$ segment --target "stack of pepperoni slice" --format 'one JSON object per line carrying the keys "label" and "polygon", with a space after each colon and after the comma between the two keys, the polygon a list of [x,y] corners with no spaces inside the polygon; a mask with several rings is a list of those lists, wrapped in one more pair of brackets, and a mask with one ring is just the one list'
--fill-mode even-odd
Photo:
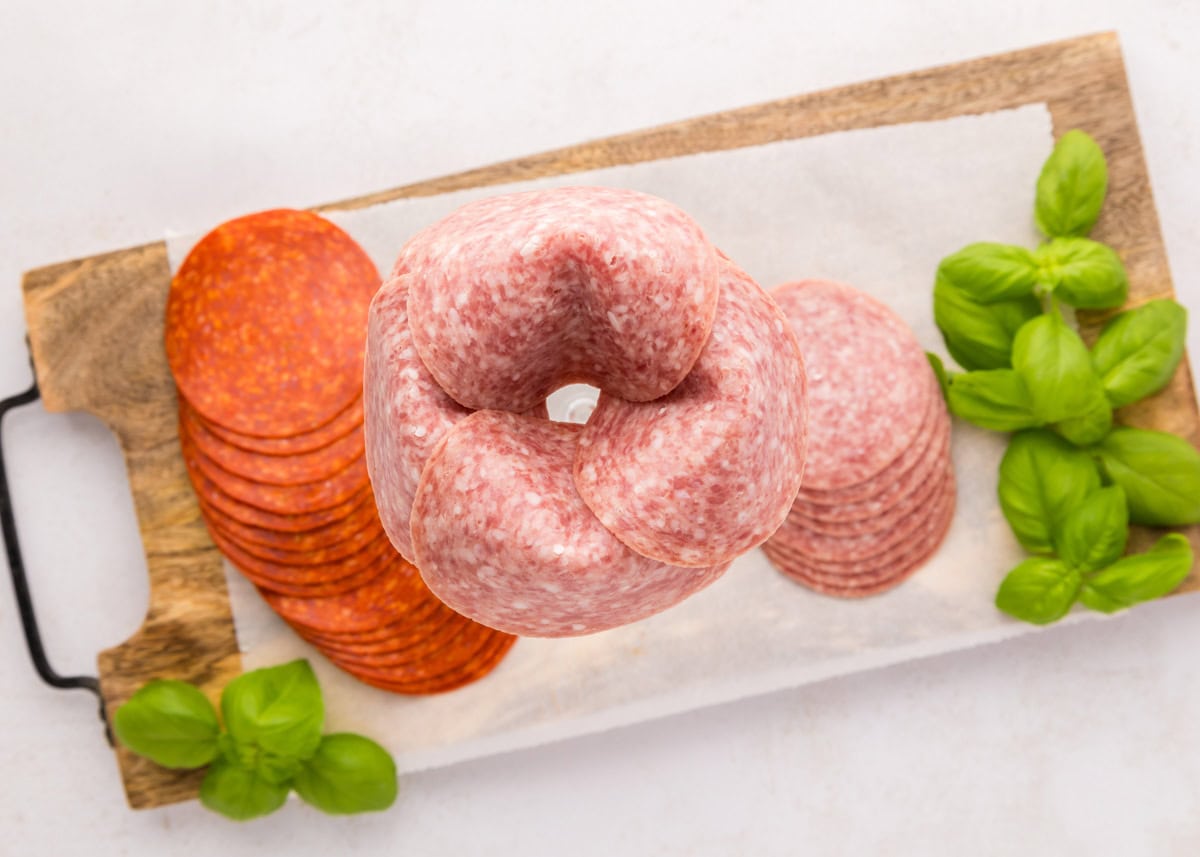
{"label": "stack of pepperoni slice", "polygon": [[892,310],[873,298],[846,285],[813,280],[781,285],[771,293],[796,332],[807,368],[810,418],[808,455],[802,485],[786,522],[762,548],[770,560],[787,576],[820,593],[844,597],[862,597],[886,591],[909,578],[936,552],[952,523],[956,494],[950,451],[950,422],[936,379],[914,334]]}
{"label": "stack of pepperoni slice", "polygon": [[488,674],[504,656],[516,638],[475,623],[448,608],[428,590],[416,568],[395,553],[383,529],[367,475],[364,456],[362,378],[367,310],[380,279],[363,250],[335,225],[309,212],[277,209],[223,223],[195,246],[173,280],[166,313],[165,351],[179,391],[179,434],[186,467],[214,542],[284,620],[337,665],[366,683],[404,694],[448,691]]}

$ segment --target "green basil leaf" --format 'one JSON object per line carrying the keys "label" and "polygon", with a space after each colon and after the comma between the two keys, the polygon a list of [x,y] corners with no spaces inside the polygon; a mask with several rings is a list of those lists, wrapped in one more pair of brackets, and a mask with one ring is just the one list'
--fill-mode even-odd
{"label": "green basil leaf", "polygon": [[1058,422],[1052,426],[1054,430],[1077,446],[1090,446],[1102,440],[1111,430],[1113,423],[1113,415],[1112,406],[1102,392],[1097,388],[1094,392],[1092,403],[1083,415]]}
{"label": "green basil leaf", "polygon": [[207,808],[235,820],[247,820],[269,814],[282,806],[286,799],[289,787],[266,780],[254,770],[234,765],[223,759],[219,759],[210,767],[201,784],[200,799]]}
{"label": "green basil leaf", "polygon": [[113,732],[124,746],[164,767],[181,769],[196,768],[210,763],[217,754],[217,740],[220,729],[215,708],[199,689],[185,682],[173,680],[153,680],[146,684],[112,715]]}
{"label": "green basil leaf", "polygon": [[1057,551],[1063,560],[1080,571],[1092,571],[1103,568],[1116,561],[1124,552],[1128,537],[1128,510],[1123,490],[1118,485],[1098,489],[1086,497],[1082,503],[1067,513],[1055,543]]}
{"label": "green basil leaf", "polygon": [[950,354],[961,367],[968,370],[1011,368],[1011,355],[1014,336],[1024,323],[1042,313],[1041,303],[1033,297],[987,304],[975,300],[939,273],[934,286],[934,317]]}
{"label": "green basil leaf", "polygon": [[1098,591],[1089,587],[1085,581],[1080,591],[1078,600],[1091,610],[1108,614],[1124,609],[1128,605],[1115,601]]}
{"label": "green basil leaf", "polygon": [[1079,130],[1071,130],[1062,136],[1044,165],[1036,185],[1035,218],[1039,229],[1049,237],[1085,235],[1098,219],[1107,188],[1108,176],[1103,152],[1092,137]]}
{"label": "green basil leaf", "polygon": [[935,375],[944,399],[948,394],[948,390],[951,383],[951,379],[950,375],[945,368],[944,363],[938,355],[931,352],[926,352],[927,359]]}
{"label": "green basil leaf", "polygon": [[1032,253],[1024,247],[995,243],[981,242],[971,244],[942,260],[939,266],[939,274],[976,301],[984,303],[1015,299],[1031,295],[1038,282],[1039,270]]}
{"label": "green basil leaf", "polygon": [[1042,421],[1033,413],[1032,402],[1022,378],[1011,368],[970,372],[956,376],[948,391],[947,398],[949,409],[954,415],[987,429],[995,431],[1009,432],[1041,425]]}
{"label": "green basil leaf", "polygon": [[1067,514],[1100,486],[1099,474],[1090,456],[1044,428],[1020,432],[1013,436],[1000,464],[998,490],[1001,508],[1015,535],[1025,549],[1032,553],[1054,553],[1058,533]]}
{"label": "green basil leaf", "polygon": [[1126,270],[1119,256],[1107,245],[1084,238],[1067,237],[1056,238],[1040,247],[1035,254],[1039,282],[1063,301],[1077,308],[1106,308],[1120,306],[1127,299],[1129,286]]}
{"label": "green basil leaf", "polygon": [[239,743],[255,745],[265,751],[284,757],[306,758],[315,751],[320,740],[324,714],[323,700],[315,675],[307,661],[299,660],[278,666],[256,670],[238,677],[227,685],[221,698],[221,707],[226,728]]}
{"label": "green basil leaf", "polygon": [[1181,526],[1200,523],[1200,453],[1186,440],[1169,433],[1120,427],[1114,429],[1096,448],[1103,470],[1110,481],[1124,489],[1128,501],[1131,522],[1155,526]]}
{"label": "green basil leaf", "polygon": [[1121,407],[1161,390],[1171,379],[1183,355],[1187,320],[1187,310],[1172,299],[1159,299],[1119,314],[1105,326],[1092,349],[1092,362],[1113,407]]}
{"label": "green basil leaf", "polygon": [[1032,399],[1033,411],[1043,422],[1052,423],[1084,416],[1093,410],[1098,399],[1103,397],[1103,392],[1092,366],[1089,353],[1078,333],[1067,326],[1056,310],[1024,323],[1014,339],[1012,357],[1013,367],[1024,381]]}
{"label": "green basil leaf", "polygon": [[324,736],[314,756],[303,764],[292,784],[302,799],[326,813],[343,814],[382,810],[391,806],[397,795],[397,779],[395,765],[390,755],[380,745],[362,736],[351,734],[333,734]]}
{"label": "green basil leaf", "polygon": [[1084,603],[1093,609],[1109,612],[1166,595],[1179,586],[1191,571],[1194,561],[1192,548],[1186,537],[1176,533],[1161,537],[1151,549],[1143,553],[1122,558],[1103,570],[1089,576],[1084,583],[1084,589],[1088,596]]}
{"label": "green basil leaf", "polygon": [[998,609],[1018,619],[1038,625],[1054,622],[1066,615],[1078,596],[1082,581],[1080,574],[1060,560],[1052,558],[1032,557],[1018,564],[1003,580],[997,593],[995,602]]}

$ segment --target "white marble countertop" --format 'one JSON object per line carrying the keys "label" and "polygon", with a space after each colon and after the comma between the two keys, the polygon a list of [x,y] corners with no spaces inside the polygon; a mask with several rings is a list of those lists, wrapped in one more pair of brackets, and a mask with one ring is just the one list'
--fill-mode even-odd
{"label": "white marble countertop", "polygon": [[[0,283],[0,395],[28,385],[19,276],[28,268],[153,240],[168,230],[196,230],[257,207],[315,204],[679,118],[1105,29],[1119,30],[1176,287],[1184,303],[1200,308],[1200,8],[1193,0],[821,3],[774,0],[646,4],[365,2],[85,3],[7,0],[0,35]],[[295,804],[250,826],[229,824],[192,804],[136,814],[127,808],[88,695],[51,692],[37,681],[27,659],[10,588],[0,583],[0,678],[7,702],[0,710],[0,852],[31,855],[242,854],[732,854],[1195,854],[1200,845],[1200,602],[1192,595],[1146,606],[1112,621],[1055,629],[1015,642],[945,656],[406,778],[396,807],[382,815],[334,820]],[[19,528],[50,656],[61,672],[93,672],[95,652],[125,639],[140,623],[145,601],[144,564],[118,446],[96,419],[33,408],[10,414],[4,425]],[[1200,325],[1193,323],[1189,341],[1196,354]]]}

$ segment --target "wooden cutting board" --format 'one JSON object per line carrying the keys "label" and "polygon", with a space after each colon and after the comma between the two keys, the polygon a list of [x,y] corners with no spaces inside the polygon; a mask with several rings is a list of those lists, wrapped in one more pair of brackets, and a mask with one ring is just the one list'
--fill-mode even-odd
{"label": "wooden cutting board", "polygon": [[[162,322],[170,278],[165,242],[160,242],[30,271],[22,279],[29,337],[43,402],[49,411],[87,410],[102,419],[118,436],[124,455],[150,575],[150,603],[143,627],[125,643],[100,653],[98,663],[102,692],[111,713],[147,680],[156,677],[180,678],[200,684],[213,698],[241,669],[220,555],[207,534],[181,458],[176,427],[176,396],[164,354]],[[1079,126],[1095,136],[1109,158],[1110,198],[1094,234],[1118,249],[1129,271],[1131,305],[1174,294],[1117,37],[1106,33],[757,105],[592,142],[325,206],[322,211],[354,209],[392,200],[706,151],[726,149],[847,130],[981,113],[1043,101],[1049,106],[1056,135]],[[1170,431],[1200,442],[1200,423],[1190,370],[1185,360],[1167,390],[1122,412],[1122,422]],[[154,807],[195,797],[200,775],[166,771],[119,748],[116,754],[131,807]],[[1094,335],[1103,317],[1092,313],[1080,318],[1085,335]],[[1135,548],[1150,542],[1157,534],[1143,530],[1135,535]],[[1200,588],[1195,569],[1180,591]],[[1200,549],[1200,526],[1188,533]]]}

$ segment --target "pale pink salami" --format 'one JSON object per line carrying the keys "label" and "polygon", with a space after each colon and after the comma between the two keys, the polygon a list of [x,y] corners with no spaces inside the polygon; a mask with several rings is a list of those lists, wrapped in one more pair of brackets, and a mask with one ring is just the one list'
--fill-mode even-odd
{"label": "pale pink salami", "polygon": [[690,371],[710,334],[719,293],[717,254],[692,218],[664,200],[635,191],[589,187],[570,187],[492,197],[469,204],[414,236],[403,248],[397,270],[409,287],[409,316],[415,348],[434,379],[450,397],[466,407],[526,411],[564,383],[586,382],[629,401],[650,401],[672,391]]}
{"label": "pale pink salami", "polygon": [[910,501],[900,505],[901,514],[885,528],[865,527],[852,533],[827,534],[813,529],[804,521],[791,517],[775,536],[776,540],[787,545],[799,554],[818,562],[863,562],[887,553],[908,542],[928,524],[934,504],[953,486],[953,476],[949,466],[944,466],[934,482],[934,492],[915,492]]}
{"label": "pale pink salami", "polygon": [[[876,475],[862,482],[833,490],[823,490],[802,486],[797,497],[797,504],[847,509],[856,505],[880,500],[886,492],[899,482],[915,475],[914,471],[930,470],[939,457],[937,448],[949,432],[949,417],[941,396],[930,393],[925,415],[912,445]],[[937,382],[931,380],[931,387]]]}
{"label": "pale pink salami", "polygon": [[814,561],[790,549],[785,543],[773,539],[763,548],[768,557],[785,575],[818,592],[843,597],[863,597],[880,593],[894,587],[910,577],[935,555],[950,530],[957,495],[952,481],[931,510],[927,524],[911,540],[884,556],[862,561],[838,563]]}
{"label": "pale pink salami", "polygon": [[407,313],[407,280],[394,274],[373,298],[368,317],[368,330],[364,378],[364,422],[366,462],[382,524],[393,545],[409,562],[415,562],[410,531],[412,505],[421,473],[437,442],[458,422],[471,412],[454,401],[438,386],[419,359],[412,342]]}
{"label": "pale pink salami", "polygon": [[711,334],[689,376],[668,395],[650,402],[631,402],[604,393],[583,431],[575,461],[575,480],[580,495],[606,528],[637,553],[674,565],[702,567],[728,561],[763,542],[785,519],[798,490],[804,466],[805,432],[805,376],[802,358],[787,320],[759,285],[728,260],[722,259],[720,298]]}
{"label": "pale pink salami", "polygon": [[950,451],[950,419],[944,412],[929,431],[929,444],[922,443],[922,457],[902,468],[893,467],[881,474],[873,494],[857,499],[838,502],[835,494],[825,492],[818,501],[798,496],[792,508],[792,515],[806,523],[816,521],[824,525],[841,525],[837,530],[847,532],[862,528],[864,521],[873,521],[896,510],[900,506],[910,504],[924,486],[936,481],[936,474],[946,461]]}
{"label": "pale pink salami", "polygon": [[642,619],[671,606],[716,580],[729,564],[687,569],[658,562],[632,552],[599,522],[577,493],[571,474],[581,427],[504,412],[481,410],[458,423],[444,437],[425,466],[413,507],[412,534],[417,566],[432,591],[454,609],[498,630],[529,636],[552,637],[586,634]]}
{"label": "pale pink salami", "polygon": [[930,383],[931,370],[921,347],[905,323],[881,302],[848,286],[824,281],[810,280],[780,286],[771,293],[794,327],[808,370],[810,427],[804,489],[832,490],[866,481],[890,465],[915,441],[932,390]]}
{"label": "pale pink salami", "polygon": [[821,281],[805,281],[777,288],[773,294],[796,331],[809,373],[810,436],[805,478],[785,522],[762,547],[767,557],[784,575],[818,592],[841,597],[862,597],[886,591],[910,577],[937,551],[953,520],[956,492],[950,449],[950,421],[938,385],[918,342],[903,321],[880,302],[848,286]]}

